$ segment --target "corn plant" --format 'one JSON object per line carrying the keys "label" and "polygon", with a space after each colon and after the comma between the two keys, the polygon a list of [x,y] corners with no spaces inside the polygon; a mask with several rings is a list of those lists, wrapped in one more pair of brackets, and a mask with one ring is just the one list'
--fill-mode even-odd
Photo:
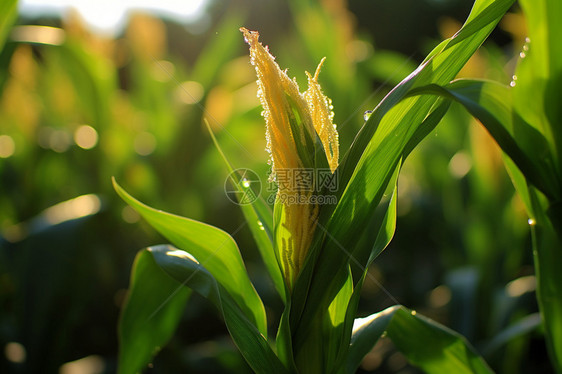
{"label": "corn plant", "polygon": [[508,86],[493,81],[459,80],[443,85],[433,84],[416,89],[414,93],[433,94],[458,102],[483,124],[505,153],[505,162],[515,187],[524,202],[529,218],[532,233],[535,268],[538,281],[537,296],[544,325],[548,348],[557,372],[562,372],[562,277],[559,270],[562,259],[562,116],[560,110],[562,66],[562,48],[553,35],[562,35],[562,26],[553,19],[554,15],[562,13],[562,4],[557,1],[544,0],[531,2],[523,0],[521,4],[526,15],[528,34],[513,79]]}
{"label": "corn plant", "polygon": [[[391,241],[395,230],[397,177],[406,157],[437,125],[453,100],[461,103],[484,124],[507,155],[506,161],[515,184],[527,206],[533,229],[541,308],[554,364],[560,371],[561,337],[553,332],[561,330],[560,275],[555,272],[560,260],[560,129],[555,128],[560,118],[556,103],[556,81],[560,76],[560,47],[544,36],[562,32],[552,18],[562,10],[556,1],[522,2],[529,15],[531,43],[519,65],[514,87],[479,81],[451,81],[487,37],[515,0],[476,0],[464,26],[452,37],[439,44],[412,74],[395,87],[375,108],[341,159],[330,101],[318,83],[322,64],[331,62],[322,60],[314,75],[308,74],[308,88],[303,94],[294,80],[290,79],[260,42],[258,33],[242,28],[257,73],[260,99],[263,107],[273,180],[279,185],[273,210],[262,197],[254,196],[247,179],[237,173],[213,136],[216,146],[230,172],[231,182],[242,197],[252,196],[250,203],[240,205],[272,281],[285,306],[273,339],[262,301],[251,282],[233,236],[217,228],[151,208],[132,197],[114,181],[118,194],[172,244],[150,247],[138,253],[133,266],[130,291],[119,325],[120,344],[119,371],[125,373],[140,371],[170,338],[193,291],[208,299],[221,315],[234,342],[251,368],[258,373],[352,373],[384,333],[412,364],[428,372],[492,372],[463,336],[399,304],[364,318],[355,318],[361,288],[368,275],[367,268]],[[285,172],[310,171],[309,188],[285,182]],[[335,203],[321,204],[318,199],[335,196]],[[352,266],[360,269],[359,277],[353,277]],[[337,180],[336,188],[325,182]]]}

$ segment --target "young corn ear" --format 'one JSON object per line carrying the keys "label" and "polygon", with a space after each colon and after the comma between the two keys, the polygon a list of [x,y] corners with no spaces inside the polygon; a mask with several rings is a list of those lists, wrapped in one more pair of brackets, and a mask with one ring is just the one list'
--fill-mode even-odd
{"label": "young corn ear", "polygon": [[[277,222],[285,233],[276,243],[276,249],[286,284],[291,289],[303,265],[315,231],[320,206],[312,199],[314,192],[319,192],[316,168],[317,139],[325,155],[329,168],[332,173],[337,169],[339,152],[338,135],[333,120],[331,101],[324,95],[318,82],[318,77],[324,58],[320,63],[313,77],[307,72],[309,89],[302,94],[295,80],[289,78],[286,72],[281,70],[268,50],[259,41],[259,33],[241,27],[241,31],[250,47],[251,62],[257,72],[258,96],[264,109],[262,113],[266,123],[267,150],[270,154],[271,178],[279,185],[276,198],[283,206],[285,215],[282,222]],[[313,178],[309,183],[298,183],[296,176],[300,174]]]}

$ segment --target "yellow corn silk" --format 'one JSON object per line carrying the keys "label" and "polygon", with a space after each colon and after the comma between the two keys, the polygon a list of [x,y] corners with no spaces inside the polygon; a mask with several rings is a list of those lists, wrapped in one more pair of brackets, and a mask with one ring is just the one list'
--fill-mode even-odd
{"label": "yellow corn silk", "polygon": [[[325,155],[329,169],[333,173],[337,167],[339,150],[337,132],[333,120],[331,101],[324,95],[318,82],[318,77],[324,58],[320,63],[314,75],[307,74],[309,89],[301,94],[295,80],[289,78],[286,72],[281,70],[268,50],[259,41],[259,33],[241,28],[246,41],[250,46],[251,62],[257,72],[258,96],[264,109],[262,113],[266,123],[267,150],[270,154],[271,176],[278,186],[277,203],[283,205],[282,222],[276,222],[276,229],[283,232],[276,236],[275,248],[287,286],[291,289],[305,261],[316,228],[319,210],[319,204],[311,198],[315,192],[319,193],[316,169],[316,151],[321,149]],[[304,175],[311,178],[310,183],[302,183],[297,180],[297,175]]]}

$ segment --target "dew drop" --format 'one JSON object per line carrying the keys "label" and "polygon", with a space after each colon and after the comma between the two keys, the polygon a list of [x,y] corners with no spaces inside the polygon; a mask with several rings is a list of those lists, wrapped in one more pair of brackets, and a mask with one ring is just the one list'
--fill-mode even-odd
{"label": "dew drop", "polygon": [[515,75],[512,76],[512,81],[510,82],[510,86],[513,87],[516,85],[516,80],[519,78]]}
{"label": "dew drop", "polygon": [[520,58],[525,58],[526,56],[525,52],[520,52]]}
{"label": "dew drop", "polygon": [[411,313],[411,315],[415,316],[417,313],[415,310],[412,310]]}
{"label": "dew drop", "polygon": [[528,223],[531,227],[532,226],[536,225],[536,220],[532,218],[530,218],[528,219]]}
{"label": "dew drop", "polygon": [[525,43],[530,43],[531,41],[529,37],[526,37],[525,39]]}
{"label": "dew drop", "polygon": [[524,44],[523,47],[523,51],[528,51],[529,49],[529,48],[528,44]]}
{"label": "dew drop", "polygon": [[364,120],[367,121],[368,121],[368,120],[373,112],[372,110],[368,110],[364,112]]}
{"label": "dew drop", "polygon": [[248,188],[250,187],[250,182],[246,179],[244,178],[242,181],[242,183],[243,187]]}
{"label": "dew drop", "polygon": [[265,231],[265,229],[262,222],[258,220],[257,222],[260,230]]}

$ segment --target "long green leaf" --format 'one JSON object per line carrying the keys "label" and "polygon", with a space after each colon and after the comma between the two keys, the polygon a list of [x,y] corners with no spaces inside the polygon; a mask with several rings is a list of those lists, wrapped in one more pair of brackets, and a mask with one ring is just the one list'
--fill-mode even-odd
{"label": "long green leaf", "polygon": [[223,317],[232,339],[248,363],[256,373],[268,374],[273,373],[287,373],[286,369],[273,351],[264,335],[256,328],[254,324],[241,309],[229,292],[219,283],[211,273],[190,254],[168,245],[149,247],[148,251],[153,257],[155,262],[168,274],[177,281],[179,286],[187,286],[213,303],[217,308]]}
{"label": "long green leaf", "polygon": [[[515,110],[523,119],[537,128],[549,142],[551,152],[555,157],[558,175],[562,174],[562,127],[560,123],[562,116],[562,109],[560,104],[562,81],[562,46],[560,42],[560,36],[562,32],[562,26],[559,15],[562,14],[562,3],[558,0],[522,0],[520,2],[525,16],[529,40],[522,52],[516,71],[516,77],[514,91]],[[558,200],[562,199],[562,195],[558,195]]]}
{"label": "long green leaf", "polygon": [[354,291],[354,285],[351,268],[348,268],[348,277],[343,286],[329,306],[324,318],[324,338],[326,342],[324,350],[324,361],[327,368],[335,368],[340,352],[347,351],[349,342],[346,338],[346,320],[348,308],[352,298],[356,294]]}
{"label": "long green leaf", "polygon": [[386,187],[384,183],[393,171],[409,142],[437,99],[425,97],[404,98],[410,89],[432,83],[443,84],[447,83],[453,78],[486,38],[513,2],[512,0],[484,0],[476,2],[466,23],[455,36],[438,46],[427,60],[413,73],[398,86],[380,103],[358,135],[345,161],[342,182],[349,181],[332,218],[329,228],[331,233],[346,246],[356,235],[361,222],[374,210]]}
{"label": "long green leaf", "polygon": [[559,268],[562,261],[562,223],[560,219],[562,208],[562,108],[560,104],[562,81],[562,44],[559,37],[562,32],[562,25],[559,20],[562,9],[562,2],[558,0],[521,0],[521,5],[526,19],[529,41],[524,48],[516,70],[515,86],[513,90],[514,102],[514,109],[517,115],[536,128],[548,141],[548,150],[554,161],[552,167],[557,189],[547,202],[532,186],[525,187],[520,180],[517,189],[525,192],[531,203],[533,225],[532,226],[535,266],[537,278],[537,297],[545,329],[545,335],[553,366],[558,373],[562,373],[562,273]]}
{"label": "long green leaf", "polygon": [[360,279],[356,285],[347,307],[344,324],[344,330],[343,341],[334,366],[339,370],[341,366],[344,366],[349,352],[348,348],[351,340],[353,327],[363,285],[367,278],[369,267],[375,259],[389,244],[395,232],[396,226],[397,190],[396,182],[394,185],[394,190],[380,227],[374,240],[368,236],[367,239],[372,239],[368,242],[374,242],[368,261]]}
{"label": "long green leaf", "polygon": [[[533,240],[533,251],[537,284],[537,297],[545,329],[545,337],[553,365],[557,373],[562,373],[562,273],[559,268],[562,263],[562,224],[552,219],[548,212],[557,205],[552,205],[531,186],[529,189],[532,207],[535,215],[531,220],[531,229]],[[559,202],[555,213],[560,214],[561,209]]]}
{"label": "long green leaf", "polygon": [[154,209],[136,200],[124,190],[113,180],[114,187],[119,195],[158,231],[176,246],[191,253],[213,276],[228,292],[247,316],[255,325],[263,335],[267,337],[267,327],[264,307],[249,278],[236,243],[229,234],[215,227],[196,221]]}
{"label": "long green leaf", "polygon": [[191,291],[180,285],[161,269],[157,265],[148,251],[142,251],[137,254],[132,269],[129,293],[121,314],[119,324],[119,357],[118,372],[123,374],[140,372],[144,369],[161,347],[167,343],[176,329]]}
{"label": "long green leaf", "polygon": [[509,87],[492,81],[472,80],[464,79],[451,82],[443,86],[432,84],[412,90],[410,95],[428,94],[439,95],[456,101],[465,107],[467,111],[480,121],[504,151],[522,171],[525,176],[538,188],[548,196],[555,196],[558,192],[558,181],[554,178],[555,174],[551,168],[553,161],[549,154],[544,152],[549,146],[543,135],[520,119],[515,126],[513,119],[512,91]]}
{"label": "long green leaf", "polygon": [[[273,213],[261,195],[257,199],[250,204],[239,204],[242,211],[258,247],[260,254],[273,281],[275,287],[284,302],[286,301],[286,291],[281,272],[279,263],[277,261],[273,247]],[[226,165],[232,180],[232,186],[238,190],[242,195],[246,192],[247,188],[242,185],[240,177],[228,160],[210,127],[207,122],[207,128],[218,151]]]}
{"label": "long green leaf", "polygon": [[[394,233],[396,214],[396,184],[401,163],[399,163],[388,186],[394,191],[388,193],[384,203],[380,203],[365,227],[361,240],[357,241],[349,253],[342,245],[337,252],[326,251],[320,259],[316,272],[316,280],[323,279],[333,271],[337,271],[338,264],[344,261],[350,261],[357,265],[361,266],[365,269],[362,277],[356,284],[353,298],[349,304],[344,331],[348,330],[341,338],[348,343],[351,333],[351,328],[359,297],[359,292],[365,279],[368,267],[389,243]],[[432,111],[422,122],[410,139],[403,152],[403,159],[435,128],[449,108],[449,102],[445,100],[437,103]],[[331,296],[330,287],[339,288],[338,277],[333,277],[329,282],[324,284],[324,289],[327,296],[325,300],[329,300]],[[315,294],[308,297],[313,301],[312,305],[318,309],[322,310],[323,302],[315,300]],[[339,353],[338,360],[341,361],[346,351],[342,349]],[[308,319],[302,319],[302,325],[308,326]],[[328,240],[334,240],[328,234]],[[307,318],[312,318],[312,314],[308,314]],[[339,272],[344,273],[341,266]],[[347,343],[339,345],[343,348]],[[301,330],[306,331],[306,327]]]}
{"label": "long green leaf", "polygon": [[312,250],[312,258],[316,257],[322,251],[322,258],[329,257],[328,253],[339,253],[343,260],[326,262],[326,269],[314,268],[314,274],[322,270],[324,274],[308,287],[313,270],[303,270],[302,275],[297,281],[296,290],[300,288],[309,292],[294,293],[292,317],[294,327],[299,319],[303,318],[303,309],[307,315],[303,320],[310,320],[314,318],[319,308],[326,307],[317,300],[329,300],[334,297],[345,280],[345,276],[333,276],[340,273],[332,267],[343,267],[346,263],[347,255],[341,253],[341,246],[349,251],[355,247],[355,242],[365,228],[363,222],[368,222],[379,203],[403,154],[408,151],[411,139],[418,134],[417,130],[439,99],[435,97],[412,97],[404,99],[410,89],[432,83],[446,84],[453,78],[486,38],[514,1],[510,0],[477,0],[472,11],[462,29],[456,35],[437,46],[423,64],[382,100],[357,136],[351,148],[339,168],[341,195],[334,213],[327,217],[321,217],[320,224],[328,221],[326,225],[331,240],[318,240]]}
{"label": "long green leaf", "polygon": [[346,368],[348,373],[354,373],[364,356],[374,345],[385,331],[394,344],[406,357],[412,364],[419,367],[428,373],[493,373],[485,361],[476,353],[463,336],[421,315],[402,306],[394,306],[365,318],[356,319]]}
{"label": "long green leaf", "polygon": [[519,320],[503,330],[493,337],[482,349],[484,356],[487,356],[517,337],[527,334],[537,329],[542,323],[540,313],[533,313]]}
{"label": "long green leaf", "polygon": [[3,0],[0,4],[0,51],[1,51],[5,41],[8,33],[12,25],[16,19],[18,14],[17,9],[18,0]]}

